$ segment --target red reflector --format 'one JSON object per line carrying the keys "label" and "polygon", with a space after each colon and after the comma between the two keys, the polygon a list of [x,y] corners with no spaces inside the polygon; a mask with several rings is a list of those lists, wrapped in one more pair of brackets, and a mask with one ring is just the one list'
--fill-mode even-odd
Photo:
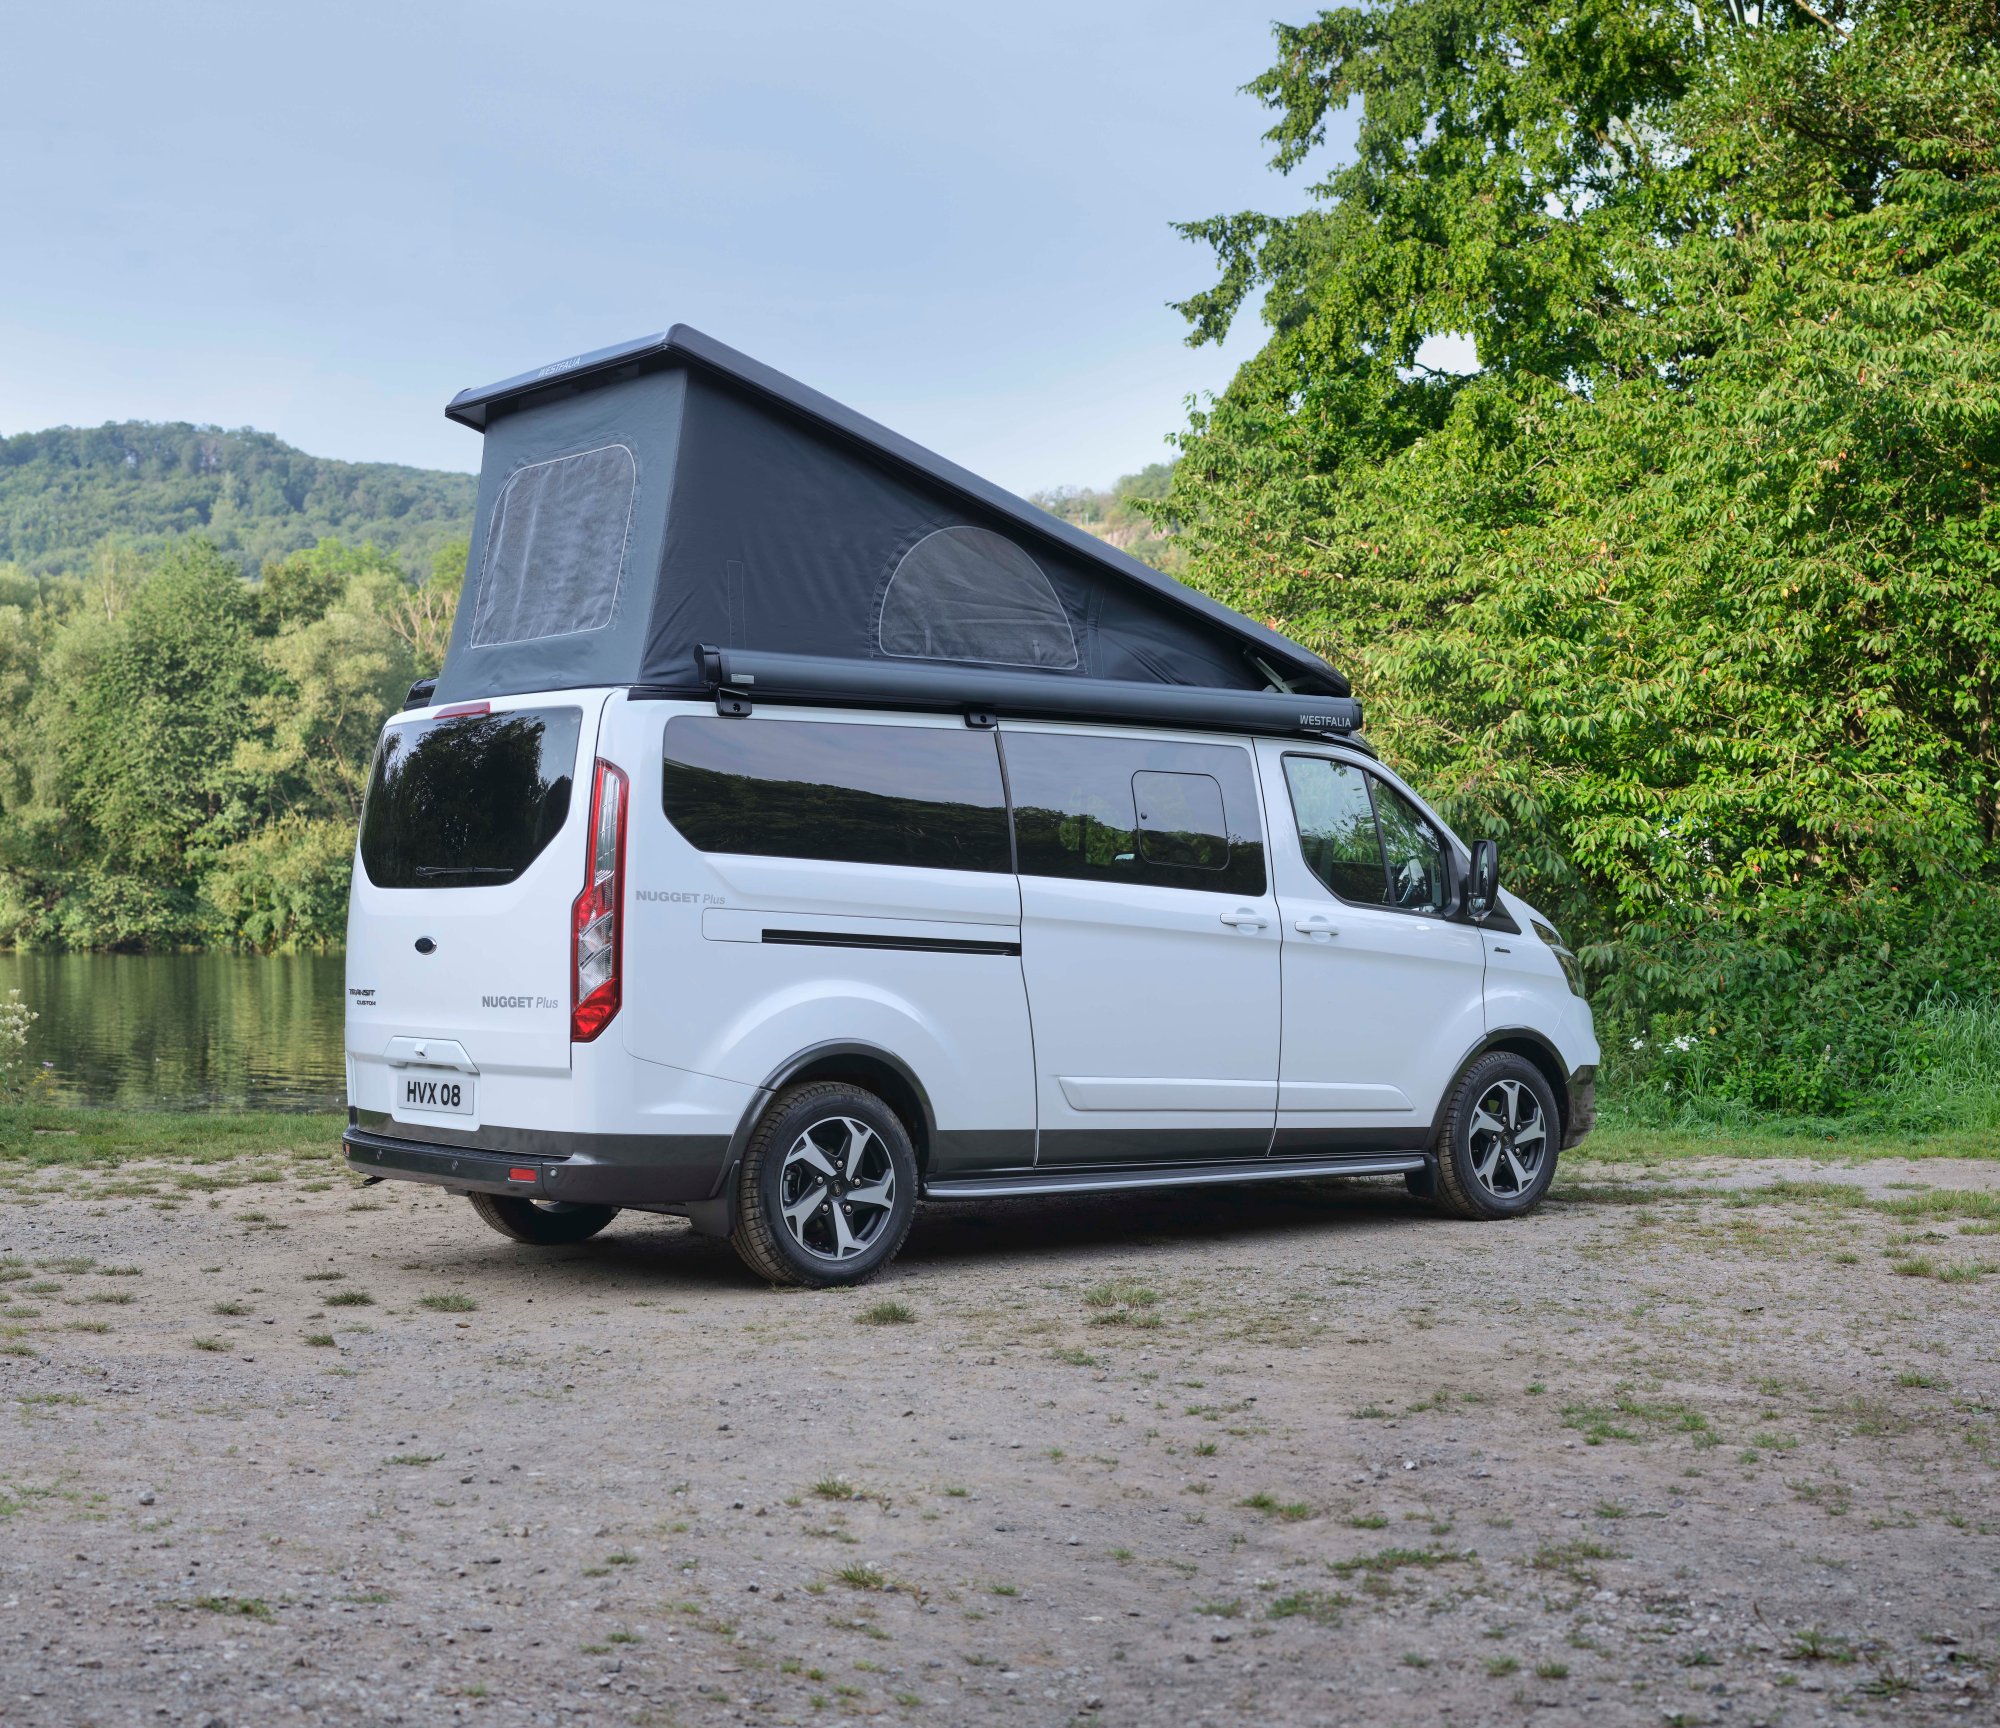
{"label": "red reflector", "polygon": [[519,1182],[532,1182],[536,1180],[538,1172],[531,1168],[516,1167],[509,1170],[509,1180]]}
{"label": "red reflector", "polygon": [[433,717],[439,719],[451,717],[490,715],[490,703],[483,701],[452,705],[439,709]]}

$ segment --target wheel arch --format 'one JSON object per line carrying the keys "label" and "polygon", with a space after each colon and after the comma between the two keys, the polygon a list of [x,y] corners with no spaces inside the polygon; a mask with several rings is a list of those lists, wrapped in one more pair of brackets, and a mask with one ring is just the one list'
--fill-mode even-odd
{"label": "wheel arch", "polygon": [[1460,1079],[1472,1063],[1499,1050],[1516,1054],[1533,1064],[1546,1080],[1556,1101],[1562,1134],[1567,1135],[1573,1110],[1568,1067],[1555,1045],[1543,1034],[1528,1026],[1492,1029],[1465,1053],[1453,1071],[1451,1083],[1446,1089],[1431,1123],[1431,1142],[1433,1149]]}
{"label": "wheel arch", "polygon": [[771,1072],[748,1107],[735,1137],[732,1153],[738,1158],[757,1122],[777,1094],[792,1086],[817,1082],[844,1082],[878,1094],[896,1113],[909,1133],[920,1176],[927,1172],[935,1120],[927,1088],[905,1061],[878,1046],[856,1041],[829,1041],[813,1045],[793,1055]]}

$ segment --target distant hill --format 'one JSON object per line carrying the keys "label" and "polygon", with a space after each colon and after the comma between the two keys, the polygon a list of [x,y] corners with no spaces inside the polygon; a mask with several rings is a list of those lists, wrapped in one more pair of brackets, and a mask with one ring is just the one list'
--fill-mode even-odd
{"label": "distant hill", "polygon": [[265,562],[328,537],[390,550],[414,575],[425,573],[439,544],[469,534],[477,480],[470,475],[377,463],[349,463],[313,457],[256,430],[136,422],[107,424],[94,429],[59,428],[0,439],[0,564],[15,562],[37,576],[86,570],[93,546],[109,536],[147,547],[188,531],[200,532],[252,574]]}
{"label": "distant hill", "polygon": [[1121,477],[1109,489],[1063,488],[1034,494],[1031,501],[1048,512],[1074,524],[1168,574],[1178,574],[1183,561],[1176,544],[1133,506],[1133,501],[1163,498],[1168,490],[1173,469],[1172,463],[1155,463],[1132,475]]}

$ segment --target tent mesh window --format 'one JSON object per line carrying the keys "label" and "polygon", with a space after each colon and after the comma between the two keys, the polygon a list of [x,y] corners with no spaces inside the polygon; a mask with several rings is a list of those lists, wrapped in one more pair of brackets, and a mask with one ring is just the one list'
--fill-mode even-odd
{"label": "tent mesh window", "polygon": [[625,563],[636,483],[635,457],[625,445],[611,445],[525,467],[509,477],[494,508],[470,638],[474,647],[495,646],[599,629],[610,622]]}
{"label": "tent mesh window", "polygon": [[1044,571],[1021,547],[998,533],[972,526],[952,526],[931,532],[904,553],[884,592],[878,632],[879,647],[884,656],[974,662],[1063,670],[1076,669],[1079,655],[1070,622]]}

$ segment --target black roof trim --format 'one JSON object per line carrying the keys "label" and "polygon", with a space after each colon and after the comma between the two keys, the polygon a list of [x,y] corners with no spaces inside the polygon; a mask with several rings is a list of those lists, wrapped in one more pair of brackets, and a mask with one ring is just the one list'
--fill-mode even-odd
{"label": "black roof trim", "polygon": [[1319,656],[1240,613],[1180,583],[1114,547],[790,377],[684,324],[668,330],[565,359],[487,386],[462,391],[446,406],[446,417],[483,432],[496,416],[558,399],[668,365],[689,362],[773,400],[803,416],[962,495],[986,509],[1147,590],[1164,601],[1231,632],[1286,676],[1314,680],[1344,697],[1352,692],[1346,679]]}

